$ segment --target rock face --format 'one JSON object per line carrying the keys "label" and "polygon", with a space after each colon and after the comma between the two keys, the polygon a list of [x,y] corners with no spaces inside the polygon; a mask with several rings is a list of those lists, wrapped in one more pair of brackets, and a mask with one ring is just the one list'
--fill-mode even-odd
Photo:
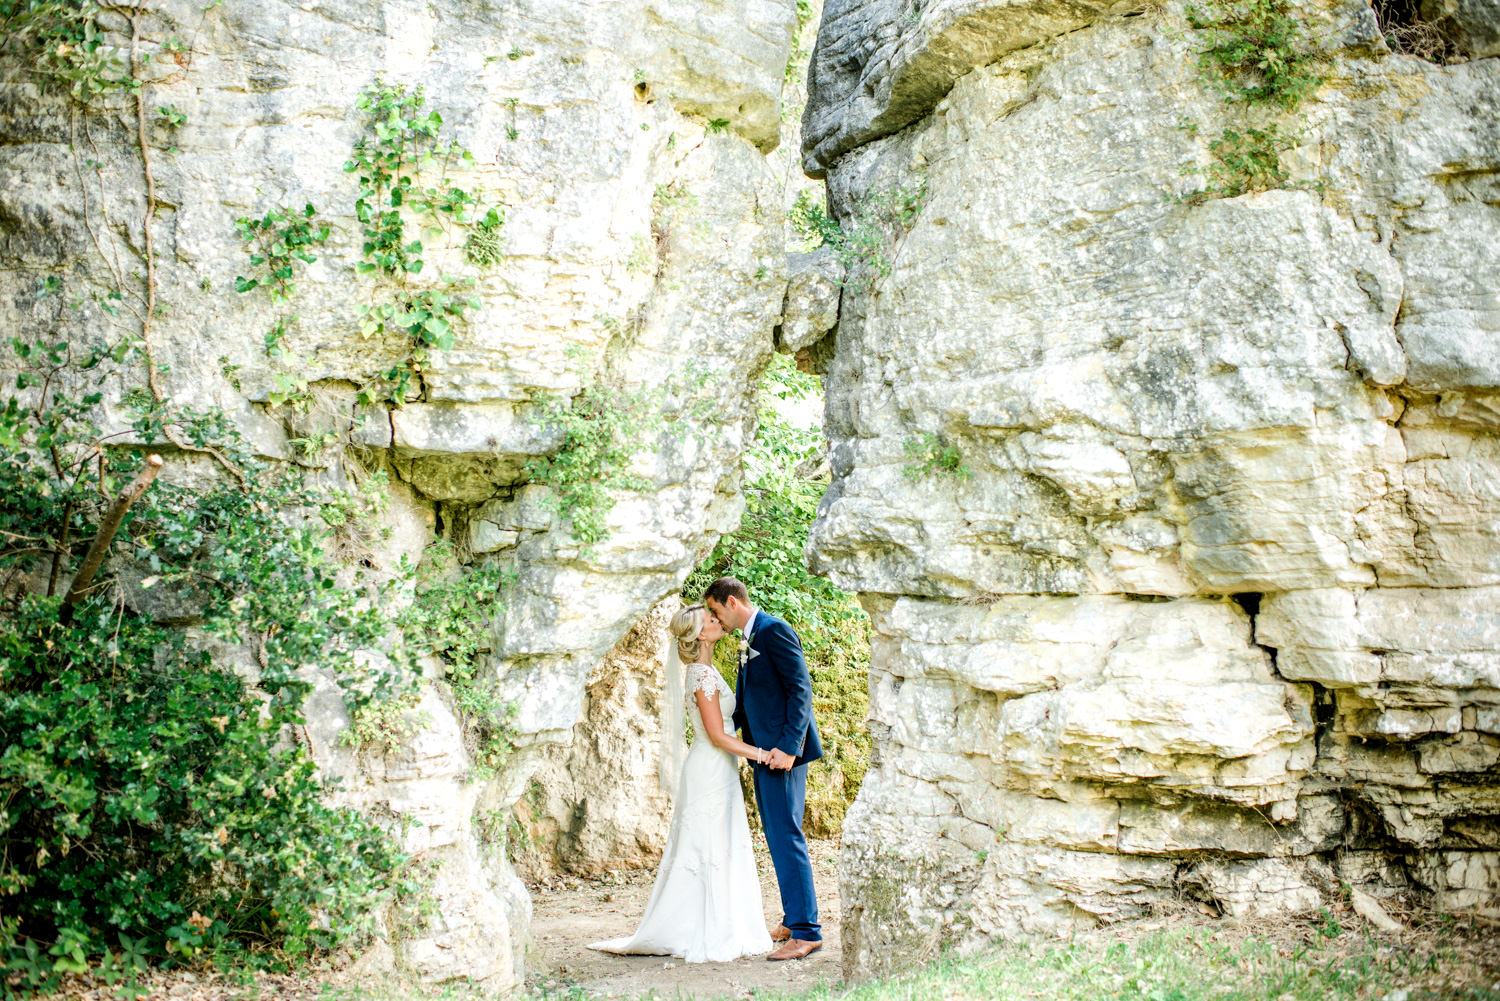
{"label": "rock face", "polygon": [[654,866],[661,854],[670,822],[675,790],[660,769],[664,714],[672,709],[663,698],[669,622],[683,604],[675,594],[657,603],[591,671],[571,743],[545,749],[519,813],[540,868],[588,875],[608,869]]}
{"label": "rock face", "polygon": [[[1413,891],[1442,906],[1499,909],[1500,629],[1493,610],[1500,555],[1500,371],[1494,351],[1500,329],[1500,62],[1485,58],[1441,66],[1387,51],[1370,8],[1358,2],[1297,5],[1325,46],[1325,80],[1296,116],[1264,117],[1298,133],[1285,188],[1221,199],[1178,199],[1201,185],[1180,168],[1209,164],[1206,144],[1241,113],[1202,82],[1182,7],[1035,2],[897,3],[829,0],[813,62],[803,148],[806,168],[824,172],[844,231],[882,234],[844,291],[835,335],[810,353],[825,362],[833,480],[808,547],[813,566],[862,596],[875,630],[870,702],[876,753],[843,837],[844,958],[850,974],[970,937],[1051,931],[1171,906],[1185,895],[1238,915],[1313,907],[1340,879],[1378,892]],[[916,220],[894,220],[890,205],[918,199]]]}
{"label": "rock face", "polygon": [[[391,498],[360,555],[378,572],[419,555],[436,534],[466,558],[497,561],[517,575],[497,612],[482,683],[514,708],[516,752],[496,775],[479,780],[459,717],[441,682],[423,691],[419,734],[389,759],[369,760],[335,744],[348,719],[330,688],[309,709],[313,753],[360,807],[420,820],[407,842],[433,873],[434,918],[393,943],[395,960],[429,981],[468,975],[500,989],[518,980],[529,906],[488,820],[523,796],[543,748],[569,739],[601,659],[657,600],[674,592],[701,554],[737,522],[739,459],[786,288],[781,181],[764,158],[780,135],[779,99],[797,13],[794,0],[750,4],[436,0],[226,3],[147,0],[136,22],[154,199],[150,225],[155,267],[145,267],[145,177],[134,102],[116,93],[80,112],[64,95],[39,94],[24,66],[3,66],[0,173],[0,324],[29,336],[88,344],[139,337],[144,300],[155,297],[149,340],[163,391],[176,405],[225,408],[266,456],[294,461],[324,482],[348,484],[357,465],[389,473]],[[475,155],[454,177],[506,215],[492,260],[474,266],[453,246],[418,282],[439,268],[472,278],[480,307],[421,371],[411,401],[394,409],[359,405],[355,390],[399,360],[401,345],[361,337],[359,312],[379,280],[356,273],[362,237],[356,182],[343,165],[372,124],[355,101],[376,80],[422,88],[443,129]],[[547,487],[529,482],[525,463],[558,448],[558,433],[538,425],[539,400],[571,397],[598,371],[623,387],[662,387],[674,375],[714,401],[715,423],[645,442],[632,467],[646,489],[621,492],[608,518],[609,538],[589,552],[572,538]],[[312,265],[295,264],[297,294],[286,306],[234,288],[252,268],[234,221],[311,203],[331,230]],[[120,422],[124,393],[146,383],[145,368],[129,359],[104,380],[106,411]],[[131,26],[112,8],[101,16],[107,44],[132,52]],[[281,359],[267,356],[265,333],[291,312]],[[281,406],[287,380],[303,386],[311,405],[293,412]],[[187,122],[172,127],[156,108],[175,107]],[[654,834],[641,831],[632,850],[647,851]],[[318,448],[323,434],[354,449]],[[685,402],[663,389],[667,411]]]}

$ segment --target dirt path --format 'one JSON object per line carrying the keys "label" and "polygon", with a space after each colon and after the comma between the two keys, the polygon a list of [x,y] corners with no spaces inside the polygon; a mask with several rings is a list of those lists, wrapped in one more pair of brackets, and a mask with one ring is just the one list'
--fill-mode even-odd
{"label": "dirt path", "polygon": [[[824,981],[840,981],[840,906],[837,881],[837,842],[809,841],[825,947],[802,961],[771,963],[757,956],[730,963],[687,964],[665,957],[620,957],[587,950],[586,943],[632,933],[645,905],[654,881],[653,871],[631,871],[598,878],[564,878],[531,887],[533,906],[532,934],[539,953],[529,964],[528,988],[541,992],[575,987],[597,996],[633,995],[652,990],[666,998],[748,998],[753,990],[804,991]],[[762,878],[762,894],[768,929],[779,923],[781,912],[774,874],[762,837],[755,836],[757,862]]]}

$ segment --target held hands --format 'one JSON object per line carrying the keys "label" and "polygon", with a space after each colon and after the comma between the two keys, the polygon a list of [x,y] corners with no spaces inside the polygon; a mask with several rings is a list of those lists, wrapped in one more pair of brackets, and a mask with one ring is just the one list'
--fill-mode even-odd
{"label": "held hands", "polygon": [[772,770],[790,770],[793,766],[795,761],[794,757],[785,753],[778,749],[769,750],[765,765]]}

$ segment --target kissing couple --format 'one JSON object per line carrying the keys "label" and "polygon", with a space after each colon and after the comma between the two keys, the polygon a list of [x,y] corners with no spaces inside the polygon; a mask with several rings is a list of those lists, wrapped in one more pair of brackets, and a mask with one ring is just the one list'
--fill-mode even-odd
{"label": "kissing couple", "polygon": [[[772,961],[803,959],[822,945],[810,860],[802,830],[807,763],[823,756],[812,708],[811,682],[798,637],[786,622],[754,607],[741,581],[723,576],[705,590],[702,604],[685,607],[672,619],[667,670],[668,745],[678,778],[669,834],[646,910],[634,935],[591,944],[589,948],[617,954],[672,955],[690,962],[723,962],[770,951],[776,941],[784,944],[765,957]],[[760,887],[739,778],[737,756],[752,763],[756,802],[779,885],[783,914],[782,924],[770,933],[765,930]],[[732,692],[712,663],[713,645],[732,628],[742,631],[737,682]],[[692,719],[695,737],[691,748],[683,751],[683,711]]]}

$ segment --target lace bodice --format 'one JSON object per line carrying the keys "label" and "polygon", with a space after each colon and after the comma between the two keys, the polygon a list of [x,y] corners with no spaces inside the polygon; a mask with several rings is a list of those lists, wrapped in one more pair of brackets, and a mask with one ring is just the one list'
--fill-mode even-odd
{"label": "lace bodice", "polygon": [[733,734],[732,716],[736,707],[736,695],[716,669],[711,665],[694,662],[686,665],[685,705],[696,734],[704,731],[704,724],[697,704],[696,693],[700,691],[711,693],[718,692],[724,732]]}

